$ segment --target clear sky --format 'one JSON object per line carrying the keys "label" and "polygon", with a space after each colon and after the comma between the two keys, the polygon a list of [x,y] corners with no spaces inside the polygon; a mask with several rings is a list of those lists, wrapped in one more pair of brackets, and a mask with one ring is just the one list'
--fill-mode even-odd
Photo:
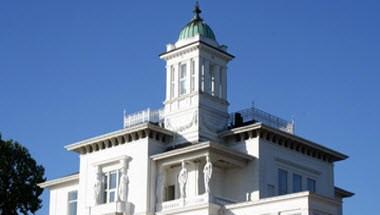
{"label": "clear sky", "polygon": [[[39,163],[45,166],[47,179],[52,179],[78,171],[78,155],[64,150],[64,146],[83,139],[121,128],[123,108],[132,113],[147,108],[160,108],[164,97],[164,64],[157,55],[164,51],[167,43],[176,41],[180,30],[191,18],[194,1],[186,0],[145,1],[97,0],[86,1],[68,0],[62,1],[40,0],[2,0],[0,4],[0,131],[5,139],[12,138],[26,146]],[[203,11],[202,16],[215,32],[218,41],[229,46],[229,51],[237,57],[229,65],[229,98],[231,111],[249,107],[253,100],[258,107],[287,119],[296,119],[296,134],[350,155],[350,159],[335,164],[335,179],[336,185],[354,192],[355,196],[345,201],[345,215],[370,214],[380,210],[378,201],[380,173],[379,150],[380,70],[380,2],[376,0],[291,0],[243,0],[204,0],[199,2]],[[43,193],[43,208],[36,214],[43,215],[48,214],[48,192]]]}

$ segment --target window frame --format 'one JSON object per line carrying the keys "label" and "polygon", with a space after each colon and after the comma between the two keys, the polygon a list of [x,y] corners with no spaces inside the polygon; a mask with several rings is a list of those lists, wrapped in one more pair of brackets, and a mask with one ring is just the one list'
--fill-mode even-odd
{"label": "window frame", "polygon": [[[67,197],[67,214],[70,215],[77,215],[78,198],[78,191],[76,190],[71,190],[73,191],[69,191]],[[74,214],[70,213],[72,212],[71,210],[71,206],[72,208],[74,204],[75,209]],[[74,199],[70,199],[70,194],[72,194],[75,193],[75,197]]]}
{"label": "window frame", "polygon": [[[118,194],[117,193],[121,175],[121,173],[120,169],[114,169],[116,170],[112,170],[105,172],[101,173],[103,174],[103,201],[102,199],[103,204],[106,204],[116,202]],[[116,175],[115,187],[111,188],[110,189],[111,181],[111,177],[109,177],[113,174],[117,174]],[[111,194],[113,194],[113,199],[111,202]]]}
{"label": "window frame", "polygon": [[[315,179],[311,178],[307,178],[306,184],[307,188],[308,191],[311,192],[315,193],[317,188],[316,189],[317,185],[317,181]],[[311,185],[313,186],[310,186]]]}
{"label": "window frame", "polygon": [[[289,174],[287,170],[279,168],[278,171],[278,195],[281,195],[288,194],[289,189],[288,188],[288,176]],[[286,181],[281,181],[284,179]],[[284,185],[285,187],[281,186]],[[281,174],[284,173],[284,175]]]}
{"label": "window frame", "polygon": [[181,96],[186,95],[188,90],[187,83],[187,64],[185,63],[181,63],[179,66],[179,96]]}
{"label": "window frame", "polygon": [[175,92],[174,94],[175,90],[175,70],[174,66],[171,66],[170,69],[170,97],[171,99],[175,97]]}
{"label": "window frame", "polygon": [[[303,179],[302,175],[295,173],[293,173],[292,176],[292,189],[293,193],[300,192],[303,190]],[[296,184],[296,180],[295,180],[298,176],[299,180],[298,184]],[[299,189],[296,189],[297,188]]]}

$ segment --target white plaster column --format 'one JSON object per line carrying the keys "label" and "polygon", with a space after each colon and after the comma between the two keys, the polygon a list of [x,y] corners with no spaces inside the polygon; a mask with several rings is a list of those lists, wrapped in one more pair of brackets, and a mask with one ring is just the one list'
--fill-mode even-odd
{"label": "white plaster column", "polygon": [[164,167],[161,166],[159,169],[156,182],[156,205],[159,204],[161,204],[163,201],[164,195],[164,191],[166,180],[166,176]]}
{"label": "white plaster column", "polygon": [[166,92],[166,101],[169,101],[171,98],[171,79],[170,81],[171,77],[171,66],[167,64],[166,65]]}
{"label": "white plaster column", "polygon": [[227,67],[222,67],[222,95],[221,97],[226,100],[227,100]]}
{"label": "white plaster column", "polygon": [[205,86],[204,92],[205,92],[211,95],[211,83],[210,68],[210,64],[209,60],[205,60],[204,75],[205,76],[204,81],[204,88]]}

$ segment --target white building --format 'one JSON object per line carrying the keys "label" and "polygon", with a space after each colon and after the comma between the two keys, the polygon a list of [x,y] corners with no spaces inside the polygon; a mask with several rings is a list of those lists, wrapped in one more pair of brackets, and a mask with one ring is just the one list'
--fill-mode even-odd
{"label": "white building", "polygon": [[342,199],[354,195],[334,185],[334,162],[344,160],[348,156],[300,137],[294,134],[294,124],[253,107],[236,113],[228,113],[227,88],[227,63],[235,57],[227,52],[227,47],[218,43],[212,30],[200,17],[200,9],[196,5],[193,19],[182,30],[176,43],[167,45],[166,51],[159,56],[166,61],[166,97],[163,108],[159,110],[147,110],[124,117],[124,128],[116,131],[68,145],[67,150],[78,154],[80,158],[79,173],[42,183],[41,187],[50,189],[50,215],[111,215],[115,214],[136,215],[204,215],[208,214],[213,215],[342,215]]}

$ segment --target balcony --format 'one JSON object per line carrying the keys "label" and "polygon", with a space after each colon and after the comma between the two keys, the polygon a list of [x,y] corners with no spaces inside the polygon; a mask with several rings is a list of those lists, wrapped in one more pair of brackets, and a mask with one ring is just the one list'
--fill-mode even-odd
{"label": "balcony", "polygon": [[149,108],[147,109],[142,111],[127,115],[128,114],[124,113],[124,128],[128,128],[133,126],[149,122],[152,123],[156,124],[161,125],[163,124],[164,116],[164,109],[152,110]]}
{"label": "balcony", "polygon": [[275,128],[276,128],[289,133],[294,134],[295,129],[295,125],[293,121],[288,121],[281,118],[273,115],[255,107],[251,107],[251,108],[244,109],[233,113],[230,113],[228,124],[230,128],[243,126],[246,125],[258,122],[260,122],[265,125]]}
{"label": "balcony", "polygon": [[131,203],[127,202],[121,202],[117,201],[115,202],[107,203],[94,206],[91,210],[91,214],[94,215],[109,215],[126,214],[133,214],[133,206]]}
{"label": "balcony", "polygon": [[[183,148],[177,149],[151,156],[151,159],[157,164],[156,189],[156,212],[163,214],[168,214],[176,212],[185,211],[191,208],[204,208],[201,210],[214,210],[216,206],[231,204],[237,202],[238,197],[245,196],[245,193],[240,194],[231,194],[227,188],[222,183],[223,180],[228,184],[230,180],[225,178],[232,178],[235,173],[240,169],[244,169],[252,161],[256,159],[252,156],[228,149],[224,145],[209,142],[205,142]],[[185,185],[181,188],[180,174],[186,173],[185,181]]]}

